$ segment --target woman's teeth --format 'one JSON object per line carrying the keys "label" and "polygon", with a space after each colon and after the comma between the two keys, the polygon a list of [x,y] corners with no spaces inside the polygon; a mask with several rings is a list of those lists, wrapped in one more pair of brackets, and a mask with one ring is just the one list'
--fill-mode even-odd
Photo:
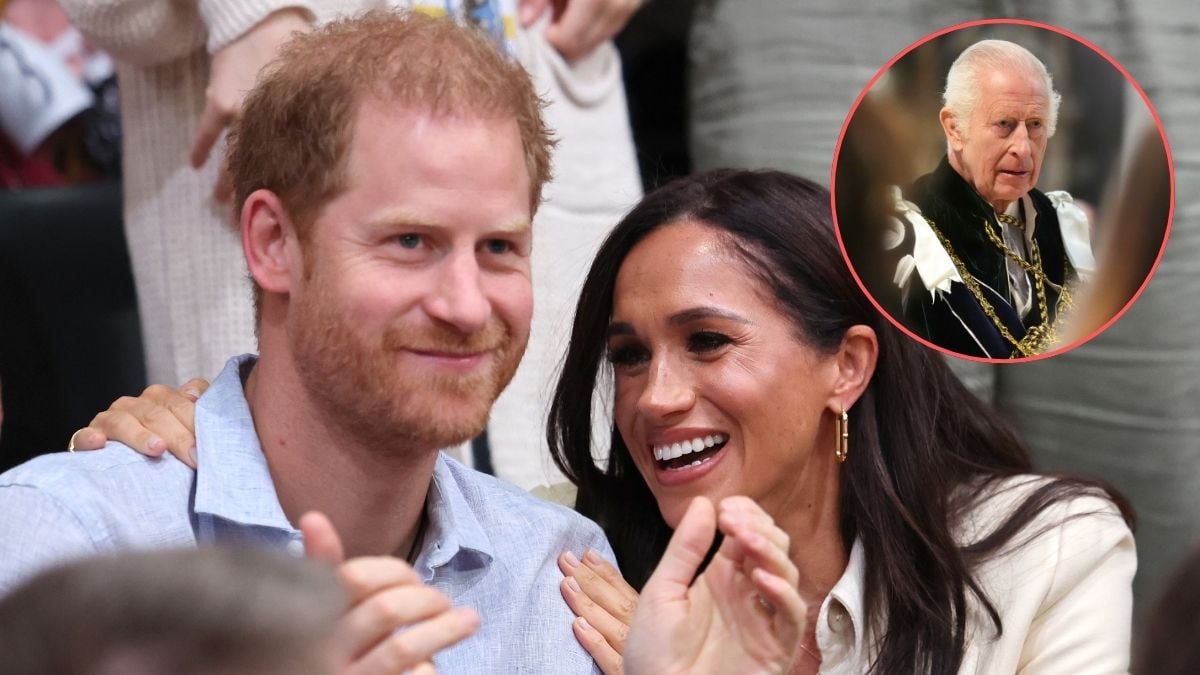
{"label": "woman's teeth", "polygon": [[658,461],[667,461],[679,458],[684,455],[710,448],[723,443],[727,440],[727,436],[723,434],[714,434],[670,444],[653,446],[654,457]]}

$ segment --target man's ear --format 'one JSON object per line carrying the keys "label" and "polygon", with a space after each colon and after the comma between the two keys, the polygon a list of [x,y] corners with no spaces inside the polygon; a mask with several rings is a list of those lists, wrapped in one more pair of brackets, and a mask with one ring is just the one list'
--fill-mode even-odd
{"label": "man's ear", "polygon": [[834,357],[836,372],[833,390],[828,406],[836,413],[850,409],[859,399],[871,381],[877,363],[879,347],[875,331],[867,325],[854,325],[847,330]]}
{"label": "man's ear", "polygon": [[295,276],[303,269],[296,232],[289,213],[275,193],[265,189],[260,189],[250,194],[245,201],[241,213],[241,229],[243,250],[249,273],[265,293],[289,293]]}
{"label": "man's ear", "polygon": [[944,131],[946,137],[952,149],[957,152],[961,151],[963,147],[964,136],[962,132],[962,126],[955,112],[948,107],[943,107],[940,111],[939,116],[939,120]]}

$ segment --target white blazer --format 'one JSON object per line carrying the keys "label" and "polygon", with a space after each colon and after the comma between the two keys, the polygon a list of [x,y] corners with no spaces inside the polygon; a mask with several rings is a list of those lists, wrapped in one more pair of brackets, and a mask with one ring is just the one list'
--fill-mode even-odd
{"label": "white blazer", "polygon": [[[1084,496],[1052,505],[1021,531],[1003,551],[976,570],[976,579],[1001,617],[1004,632],[997,637],[990,616],[968,591],[967,636],[961,674],[1084,675],[1128,673],[1130,656],[1133,577],[1137,566],[1133,535],[1112,502],[1097,496]],[[826,598],[819,613],[816,635],[822,658],[821,674],[856,675],[866,672],[876,653],[877,632],[864,626],[864,599],[865,559],[861,542],[855,542],[844,574]],[[962,521],[955,532],[961,544],[977,541],[994,529],[1032,490],[1049,480],[1036,475],[1007,480]]]}

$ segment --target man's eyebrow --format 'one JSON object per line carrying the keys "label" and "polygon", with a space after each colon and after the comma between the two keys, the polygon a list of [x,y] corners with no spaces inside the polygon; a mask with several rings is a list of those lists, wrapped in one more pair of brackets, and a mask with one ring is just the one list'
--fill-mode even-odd
{"label": "man's eyebrow", "polygon": [[[368,221],[368,226],[377,228],[394,227],[410,227],[427,230],[439,230],[452,229],[448,225],[411,212],[399,210],[392,210],[378,213]],[[484,231],[489,234],[523,234],[531,231],[532,227],[530,220],[520,218],[515,220],[503,222]]]}
{"label": "man's eyebrow", "polygon": [[367,222],[368,226],[380,228],[386,227],[407,226],[425,229],[434,229],[440,227],[438,223],[411,212],[399,210],[388,210],[374,214]]}
{"label": "man's eyebrow", "polygon": [[523,234],[532,230],[532,223],[528,220],[523,219],[500,224],[491,230],[493,232],[511,234]]}

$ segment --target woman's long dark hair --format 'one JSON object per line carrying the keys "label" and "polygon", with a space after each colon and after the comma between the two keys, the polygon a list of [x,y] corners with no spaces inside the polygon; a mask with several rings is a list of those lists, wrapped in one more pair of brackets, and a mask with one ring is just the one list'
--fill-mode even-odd
{"label": "woman's long dark hair", "polygon": [[577,510],[604,527],[628,581],[640,589],[660,558],[671,532],[614,425],[607,464],[600,469],[593,458],[592,399],[603,366],[616,276],[629,251],[656,228],[685,219],[700,222],[726,234],[733,249],[773,294],[779,309],[793,321],[800,339],[820,351],[835,352],[848,328],[861,323],[874,329],[880,346],[875,376],[851,412],[850,459],[842,465],[840,503],[841,533],[847,549],[859,538],[866,556],[866,624],[871,627],[885,617],[873,672],[956,673],[963,655],[968,591],[977,596],[1001,632],[1000,617],[973,577],[975,566],[997,553],[1050,504],[1081,494],[1102,494],[1116,503],[1128,521],[1133,519],[1124,498],[1103,483],[1063,477],[1039,485],[994,531],[964,549],[953,536],[954,521],[1005,478],[1033,472],[1027,449],[1005,422],[964,387],[938,354],[902,334],[876,311],[854,281],[838,249],[831,222],[829,192],[810,181],[780,172],[718,170],[681,179],[652,192],[617,225],[600,249],[583,286],[574,321],[572,338],[551,406],[547,434],[555,463],[578,488]]}

